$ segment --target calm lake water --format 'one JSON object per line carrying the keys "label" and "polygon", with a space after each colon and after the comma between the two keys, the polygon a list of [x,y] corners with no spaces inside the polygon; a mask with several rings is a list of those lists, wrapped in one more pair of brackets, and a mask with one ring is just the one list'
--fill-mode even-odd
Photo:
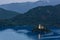
{"label": "calm lake water", "polygon": [[[36,33],[32,33],[33,26],[23,26],[25,27],[21,26],[17,26],[13,28],[8,28],[2,31],[1,31],[0,32],[0,40],[39,40],[37,38],[37,34]],[[60,40],[60,28],[59,27],[51,26],[46,27],[50,30],[51,30],[51,32],[46,34],[43,34],[40,40]],[[0,27],[0,31],[1,29]],[[4,28],[3,27],[3,29],[4,29]]]}

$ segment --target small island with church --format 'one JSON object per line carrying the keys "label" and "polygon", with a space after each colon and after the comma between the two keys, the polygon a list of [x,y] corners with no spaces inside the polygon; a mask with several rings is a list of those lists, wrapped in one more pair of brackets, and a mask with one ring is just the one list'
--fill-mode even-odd
{"label": "small island with church", "polygon": [[38,39],[39,39],[42,37],[40,36],[51,32],[51,30],[50,30],[46,27],[42,26],[44,25],[39,24],[39,25],[35,27],[32,31],[32,33],[37,33]]}
{"label": "small island with church", "polygon": [[48,28],[43,26],[44,25],[39,24],[39,25],[33,28],[32,32],[44,33],[48,33],[51,32]]}

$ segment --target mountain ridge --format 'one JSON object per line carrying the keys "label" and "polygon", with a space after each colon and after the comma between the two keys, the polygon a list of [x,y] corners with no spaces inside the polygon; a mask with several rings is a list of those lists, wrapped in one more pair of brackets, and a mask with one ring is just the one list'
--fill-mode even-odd
{"label": "mountain ridge", "polygon": [[55,5],[60,4],[60,1],[56,1],[56,0],[55,1],[51,0],[52,1],[48,3],[43,1],[31,2],[19,3],[13,3],[4,5],[0,5],[0,7],[5,9],[15,11],[20,13],[24,13],[33,8],[40,6],[53,5]]}
{"label": "mountain ridge", "polygon": [[[60,5],[56,5],[54,6],[41,6],[31,9],[27,12],[21,16],[19,15],[18,15],[11,20],[13,20],[19,25],[23,24],[22,25],[24,24],[25,26],[26,24],[28,25],[32,24],[30,25],[34,24],[32,25],[36,24],[34,25],[41,24],[47,25],[45,24],[50,25],[60,25],[60,8],[59,10],[60,6]],[[15,21],[15,19],[16,19],[16,20]]]}
{"label": "mountain ridge", "polygon": [[60,25],[60,5],[55,5],[57,6],[41,6],[31,9],[27,12],[23,14],[15,15],[17,16],[13,17],[10,19],[1,20],[0,22],[1,26],[2,24],[6,26],[7,25],[11,26],[12,25],[36,25],[40,24],[47,25],[55,25],[53,26],[58,25]]}
{"label": "mountain ridge", "polygon": [[13,17],[19,14],[18,12],[17,12],[6,10],[2,8],[0,8],[0,19],[8,19]]}

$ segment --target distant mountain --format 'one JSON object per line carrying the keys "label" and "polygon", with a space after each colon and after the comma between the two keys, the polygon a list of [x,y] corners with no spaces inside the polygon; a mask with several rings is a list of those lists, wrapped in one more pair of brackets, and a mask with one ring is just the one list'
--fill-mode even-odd
{"label": "distant mountain", "polygon": [[7,10],[0,8],[0,19],[8,19],[13,17],[19,14],[19,13]]}
{"label": "distant mountain", "polygon": [[2,5],[0,5],[0,7],[5,9],[18,12],[23,13],[24,13],[31,9],[39,6],[52,5],[60,4],[60,0],[50,0],[50,2],[40,1],[35,2],[31,2],[19,3],[14,3]]}
{"label": "distant mountain", "polygon": [[18,25],[23,24],[21,25],[25,24],[29,24],[27,25],[32,24],[30,25],[35,24],[41,24],[54,25],[60,25],[60,5],[55,5],[57,6],[41,6],[34,8],[30,10],[24,14],[22,16],[18,15],[15,17],[11,19],[14,20]]}
{"label": "distant mountain", "polygon": [[0,25],[3,25],[1,24],[6,25],[11,25],[9,26],[14,25],[35,25],[39,24],[48,25],[59,25],[60,27],[60,5],[55,5],[57,6],[41,6],[31,9],[27,12],[25,14],[15,15],[17,16],[10,18],[12,19],[7,19],[3,20],[5,19],[1,20],[0,18]]}

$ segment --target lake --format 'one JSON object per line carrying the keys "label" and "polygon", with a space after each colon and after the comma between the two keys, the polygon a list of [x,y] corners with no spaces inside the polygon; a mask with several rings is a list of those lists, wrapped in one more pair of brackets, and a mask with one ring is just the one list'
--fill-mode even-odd
{"label": "lake", "polygon": [[[33,26],[17,26],[15,27],[13,26],[12,28],[0,28],[0,30],[2,29],[6,29],[1,31],[0,31],[0,40],[38,40],[38,38],[36,33],[32,33]],[[60,40],[60,27],[56,27],[56,26],[47,26],[48,29],[52,31],[50,33],[44,34],[42,35],[42,37],[40,38],[40,40]],[[14,27],[14,28],[13,27]]]}

